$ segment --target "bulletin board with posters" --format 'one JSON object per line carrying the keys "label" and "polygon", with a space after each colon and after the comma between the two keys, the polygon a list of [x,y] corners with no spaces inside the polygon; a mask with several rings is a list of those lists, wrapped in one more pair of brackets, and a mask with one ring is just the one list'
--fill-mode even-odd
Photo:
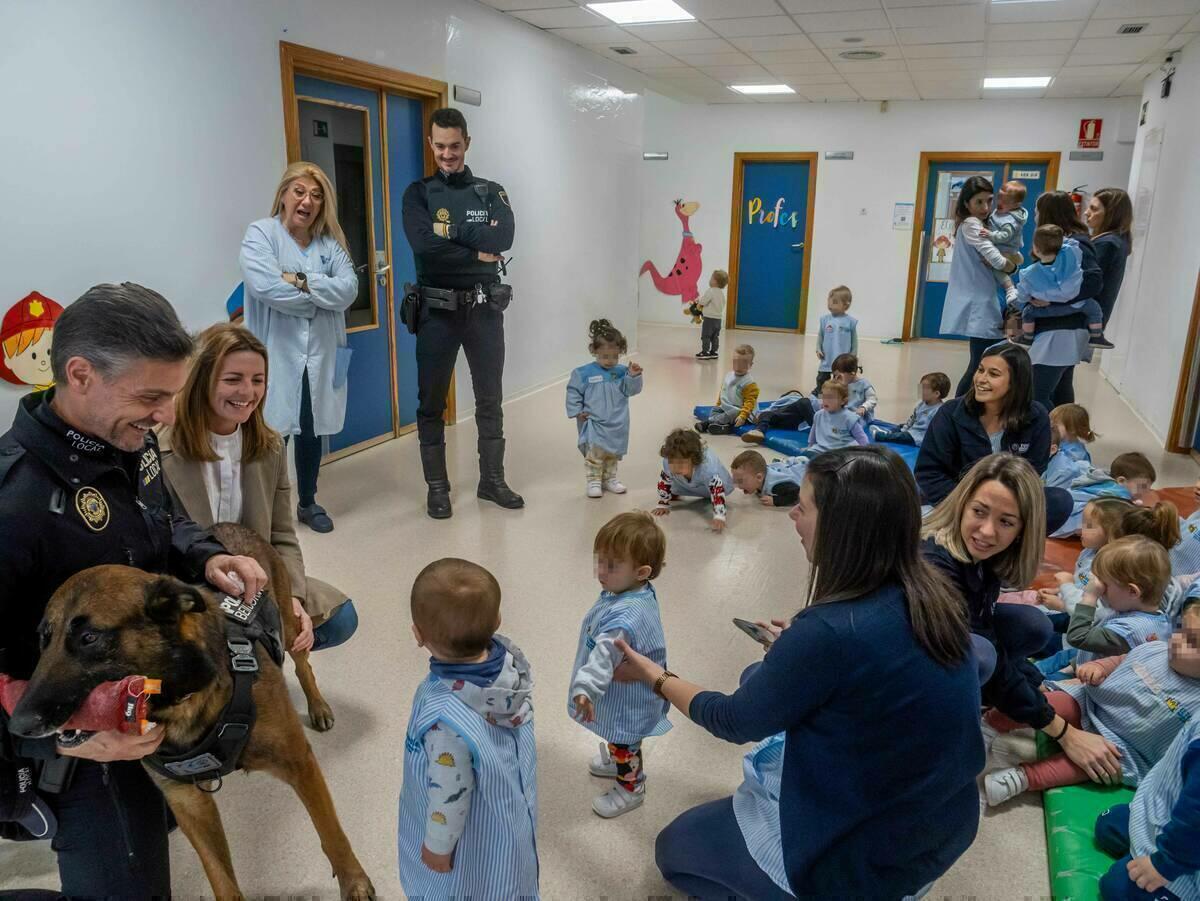
{"label": "bulletin board with posters", "polygon": [[932,215],[929,220],[929,244],[926,251],[927,269],[926,282],[948,282],[953,255],[956,229],[954,219],[954,211],[963,186],[968,178],[975,176],[993,179],[993,170],[943,171],[938,173]]}

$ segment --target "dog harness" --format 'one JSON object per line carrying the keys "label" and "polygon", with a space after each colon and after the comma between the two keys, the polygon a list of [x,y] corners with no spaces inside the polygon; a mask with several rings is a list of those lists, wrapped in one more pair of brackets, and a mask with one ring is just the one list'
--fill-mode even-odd
{"label": "dog harness", "polygon": [[256,709],[252,693],[259,671],[259,665],[255,652],[255,643],[261,644],[276,665],[282,666],[284,654],[279,609],[272,599],[259,593],[250,604],[229,596],[222,597],[220,608],[226,617],[225,636],[233,687],[231,698],[213,726],[197,745],[185,752],[172,755],[158,753],[144,758],[144,762],[158,774],[175,781],[198,785],[215,781],[217,786],[205,790],[214,792],[220,789],[223,777],[239,769],[241,757],[256,719]]}

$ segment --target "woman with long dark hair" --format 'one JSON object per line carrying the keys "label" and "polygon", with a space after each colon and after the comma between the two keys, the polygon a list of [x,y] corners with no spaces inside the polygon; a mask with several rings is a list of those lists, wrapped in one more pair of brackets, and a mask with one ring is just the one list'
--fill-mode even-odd
{"label": "woman with long dark hair", "polygon": [[984,350],[1003,338],[1003,311],[992,269],[1009,273],[1017,268],[981,233],[991,209],[994,191],[991,182],[982,176],[970,176],[964,183],[958,197],[954,213],[956,228],[954,250],[940,327],[942,333],[968,336],[970,347],[970,362],[957,387],[956,396],[961,396],[968,390]]}
{"label": "woman with long dark hair", "polygon": [[1133,220],[1133,207],[1127,192],[1119,188],[1107,187],[1098,190],[1092,195],[1083,216],[1090,231],[1096,259],[1101,271],[1103,283],[1100,292],[1095,295],[1103,314],[1103,326],[1108,326],[1124,277],[1127,259],[1132,249],[1131,233]]}
{"label": "woman with long dark hair", "polygon": [[750,669],[733,695],[701,690],[618,642],[624,657],[619,677],[645,682],[711,734],[735,743],[760,742],[745,758],[745,779],[735,795],[686,811],[658,836],[655,858],[665,878],[678,889],[701,898],[873,897],[898,899],[917,892],[943,874],[973,841],[979,819],[975,779],[984,762],[978,711],[978,682],[962,599],[920,555],[920,515],[915,482],[903,461],[889,449],[865,447],[823,453],[809,464],[792,517],[811,568],[806,604],[788,623],[778,622],[765,660]]}
{"label": "woman with long dark hair", "polygon": [[[1091,360],[1092,354],[1085,315],[1080,312],[1065,316],[1038,320],[1033,344],[1029,351],[1034,367],[1034,397],[1048,410],[1075,400],[1073,381],[1074,367],[1079,363]],[[1070,302],[1098,297],[1103,291],[1103,277],[1088,230],[1079,217],[1070,194],[1062,190],[1042,194],[1036,201],[1035,212],[1037,225],[1056,225],[1062,229],[1064,237],[1074,240],[1081,250],[1082,283],[1077,296],[1051,302]]]}

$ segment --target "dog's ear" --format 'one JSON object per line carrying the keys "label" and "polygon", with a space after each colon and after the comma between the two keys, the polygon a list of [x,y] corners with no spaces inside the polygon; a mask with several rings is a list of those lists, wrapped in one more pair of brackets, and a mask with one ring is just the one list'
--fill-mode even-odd
{"label": "dog's ear", "polygon": [[207,607],[203,594],[197,589],[173,578],[164,576],[152,580],[145,588],[145,610],[148,617],[157,622],[168,623],[177,622],[182,615],[188,613],[203,613]]}

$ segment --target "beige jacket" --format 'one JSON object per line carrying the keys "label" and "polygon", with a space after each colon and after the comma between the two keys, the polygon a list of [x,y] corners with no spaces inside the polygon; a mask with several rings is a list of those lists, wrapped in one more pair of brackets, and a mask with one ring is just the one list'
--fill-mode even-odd
{"label": "beige jacket", "polygon": [[[242,511],[241,524],[251,529],[271,544],[283,559],[291,580],[293,594],[301,599],[307,613],[318,623],[348,598],[344,593],[320,580],[306,577],[301,549],[297,538],[286,455],[282,448],[254,462],[242,465]],[[186,515],[204,529],[214,525],[211,506],[204,483],[201,463],[186,461],[172,451],[168,430],[158,436],[167,487],[178,511]]]}

